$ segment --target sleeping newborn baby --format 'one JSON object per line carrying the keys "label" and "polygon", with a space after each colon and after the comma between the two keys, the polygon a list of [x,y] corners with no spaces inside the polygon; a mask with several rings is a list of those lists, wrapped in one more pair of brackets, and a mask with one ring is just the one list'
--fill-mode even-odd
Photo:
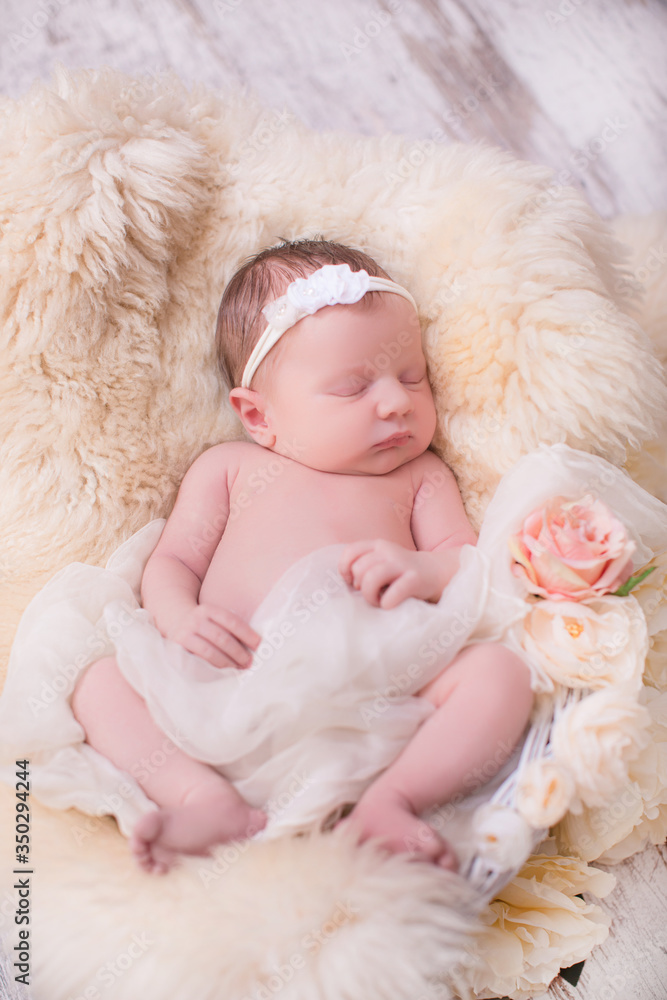
{"label": "sleeping newborn baby", "polygon": [[[347,585],[372,606],[389,612],[410,598],[435,604],[458,569],[462,545],[476,545],[453,474],[429,448],[437,423],[414,299],[365,254],[335,243],[305,240],[265,250],[239,268],[224,292],[219,314],[218,349],[231,403],[251,440],[213,445],[197,459],[184,477],[175,506],[142,575],[142,601],[161,633],[217,669],[247,670],[262,638],[249,624],[255,609],[290,566],[320,548],[344,542],[337,569]],[[365,790],[344,823],[355,825],[362,839],[376,838],[392,852],[408,851],[446,868],[457,868],[453,850],[419,815],[475,786],[474,774],[490,776],[504,758],[497,749],[517,744],[528,722],[533,700],[528,666],[504,645],[485,642],[465,646],[417,693],[434,707],[408,744]],[[158,808],[141,817],[134,827],[130,844],[140,864],[149,871],[166,872],[179,853],[205,854],[213,845],[253,835],[267,822],[264,811],[249,804],[221,771],[179,749],[139,782]],[[114,657],[100,659],[85,672],[73,693],[72,710],[85,730],[86,742],[124,772],[163,745],[164,737],[143,700],[121,673]]]}

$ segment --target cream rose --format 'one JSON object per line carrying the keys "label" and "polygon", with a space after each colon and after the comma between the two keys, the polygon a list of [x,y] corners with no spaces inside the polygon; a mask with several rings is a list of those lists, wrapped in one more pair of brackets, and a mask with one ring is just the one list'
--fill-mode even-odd
{"label": "cream rose", "polygon": [[578,600],[598,596],[615,590],[629,578],[632,572],[632,554],[636,546],[628,537],[624,526],[604,503],[588,495],[577,501],[570,501],[562,497],[556,497],[526,518],[518,534],[509,539],[510,549],[515,560],[513,571],[525,584],[530,593],[556,600]]}
{"label": "cream rose", "polygon": [[646,623],[640,607],[633,597],[608,597],[582,603],[546,600],[535,603],[517,629],[517,638],[525,651],[554,683],[573,688],[599,688],[614,684],[625,683],[638,690],[641,685],[648,644]]}
{"label": "cream rose", "polygon": [[574,780],[577,799],[570,806],[572,811],[579,812],[582,805],[594,807],[605,806],[628,781],[628,765],[649,742],[647,730],[651,720],[647,709],[640,705],[634,690],[625,685],[601,689],[564,708],[556,718],[551,735],[551,745],[555,762],[568,769]]}
{"label": "cream rose", "polygon": [[662,553],[641,569],[649,569],[653,570],[646,578],[633,589],[632,594],[641,607],[647,620],[649,635],[652,636],[667,629],[667,553]]}
{"label": "cream rose", "polygon": [[583,808],[577,815],[570,810],[554,829],[557,844],[559,851],[575,854],[587,862],[598,860],[628,837],[641,821],[642,803],[640,791],[629,781],[624,789],[616,791],[612,805],[602,808]]}
{"label": "cream rose", "polygon": [[641,694],[641,700],[648,710],[651,718],[649,732],[651,741],[629,765],[629,776],[642,804],[642,812],[634,828],[622,841],[607,848],[601,858],[603,863],[615,863],[628,857],[650,844],[663,844],[667,835],[667,694],[646,687]]}
{"label": "cream rose", "polygon": [[549,828],[560,821],[567,811],[574,796],[574,782],[569,772],[560,765],[549,759],[537,759],[529,762],[523,770],[518,782],[516,794],[516,802],[519,813],[530,826],[536,828]]}
{"label": "cream rose", "polygon": [[646,661],[644,677],[644,684],[653,686],[660,691],[667,691],[667,630],[663,630],[650,637],[650,645]]}
{"label": "cream rose", "polygon": [[543,993],[560,970],[588,958],[595,947],[608,937],[609,918],[597,904],[579,898],[578,894],[584,892],[603,897],[610,892],[616,881],[614,876],[587,866],[578,859],[555,856],[535,855],[529,859],[516,877],[504,887],[482,915],[486,925],[476,939],[476,949],[485,961],[469,971],[468,981],[476,998],[510,997],[514,1000],[529,1000]]}

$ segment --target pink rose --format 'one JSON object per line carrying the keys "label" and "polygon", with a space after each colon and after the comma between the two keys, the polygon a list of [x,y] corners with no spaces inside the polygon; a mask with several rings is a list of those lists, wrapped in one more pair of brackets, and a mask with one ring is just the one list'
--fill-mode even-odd
{"label": "pink rose", "polygon": [[562,497],[553,498],[544,507],[530,514],[525,520],[519,533],[508,540],[515,561],[512,568],[515,575],[523,580],[530,593],[554,600],[579,600],[597,597],[615,590],[628,580],[632,573],[632,555],[636,546],[628,537],[624,526],[604,503],[588,495],[577,501],[569,501]]}

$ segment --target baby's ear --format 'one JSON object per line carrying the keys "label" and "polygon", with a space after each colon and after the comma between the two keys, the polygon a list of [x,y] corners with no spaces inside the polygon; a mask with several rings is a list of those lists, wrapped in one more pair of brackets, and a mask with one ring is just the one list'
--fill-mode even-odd
{"label": "baby's ear", "polygon": [[266,409],[266,403],[260,391],[239,387],[231,390],[229,396],[230,403],[233,408],[240,418],[246,430],[257,443],[265,447],[272,447],[276,437],[267,420]]}

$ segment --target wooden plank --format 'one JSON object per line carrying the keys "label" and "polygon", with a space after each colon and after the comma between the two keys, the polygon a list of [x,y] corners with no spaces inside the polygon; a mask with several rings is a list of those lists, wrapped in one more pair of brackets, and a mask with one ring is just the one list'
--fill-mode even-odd
{"label": "wooden plank", "polygon": [[558,978],[542,1000],[664,1000],[667,995],[667,846],[649,848],[620,864],[604,868],[617,876],[617,884],[612,893],[598,904],[611,916],[612,922],[608,939],[596,949],[586,962],[577,986],[573,987]]}
{"label": "wooden plank", "polygon": [[601,215],[647,211],[667,203],[667,59],[667,8],[657,0],[613,5],[602,0],[409,0],[340,0],[334,5],[307,0],[159,0],[100,0],[25,6],[24,0],[3,0],[5,31],[1,48],[0,87],[11,96],[23,92],[35,75],[47,76],[57,59],[72,67],[111,64],[132,74],[173,67],[187,82],[199,81],[218,89],[241,85],[252,89],[268,108],[287,107],[312,127],[370,134],[397,131],[419,141],[484,140],[504,147],[521,157],[548,164],[584,189]]}

